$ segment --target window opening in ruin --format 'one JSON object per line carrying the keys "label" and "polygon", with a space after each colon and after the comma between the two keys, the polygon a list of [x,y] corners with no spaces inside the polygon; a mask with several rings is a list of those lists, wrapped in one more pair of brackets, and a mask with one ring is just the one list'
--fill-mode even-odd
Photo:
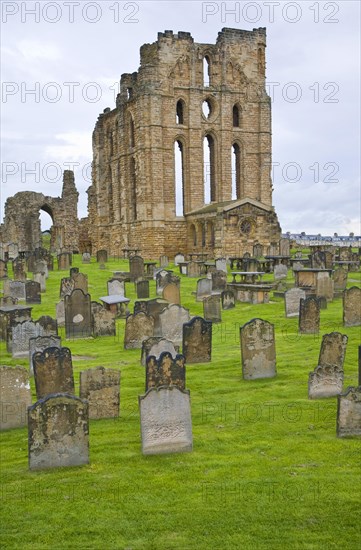
{"label": "window opening in ruin", "polygon": [[176,106],[176,123],[179,124],[184,124],[184,103],[182,100],[178,100]]}
{"label": "window opening in ruin", "polygon": [[177,140],[174,145],[174,158],[175,180],[175,200],[176,216],[184,216],[184,156],[183,145],[181,141]]}
{"label": "window opening in ruin", "polygon": [[202,110],[203,114],[206,119],[209,119],[212,113],[212,105],[210,100],[208,99],[207,99],[203,101],[202,106]]}
{"label": "window opening in ruin", "polygon": [[215,151],[214,140],[211,135],[206,135],[204,139],[203,146],[203,167],[204,189],[204,203],[207,204],[216,200],[215,185]]}
{"label": "window opening in ruin", "polygon": [[135,134],[133,117],[130,114],[130,123],[129,121],[130,129],[130,147],[133,148],[134,148],[135,144]]}
{"label": "window opening in ruin", "polygon": [[203,59],[203,85],[204,87],[208,87],[210,84],[210,60],[208,56],[206,54]]}
{"label": "window opening in ruin", "polygon": [[45,205],[40,209],[39,216],[40,221],[41,241],[42,241],[40,246],[49,250],[50,248],[50,239],[51,229],[53,225],[53,217],[51,209]]}
{"label": "window opening in ruin", "polygon": [[239,107],[236,105],[234,105],[233,108],[233,127],[240,127],[240,116]]}
{"label": "window opening in ruin", "polygon": [[192,224],[190,228],[191,236],[191,241],[194,247],[198,246],[197,245],[197,237],[195,225]]}
{"label": "window opening in ruin", "polygon": [[232,167],[232,200],[241,198],[241,153],[239,145],[235,142],[232,147],[232,153],[231,157]]}
{"label": "window opening in ruin", "polygon": [[137,218],[137,213],[136,192],[136,175],[135,160],[133,156],[130,161],[130,172],[131,194],[131,213],[132,221],[135,221]]}
{"label": "window opening in ruin", "polygon": [[127,98],[128,100],[132,99],[133,95],[133,89],[130,87],[128,87],[127,90]]}

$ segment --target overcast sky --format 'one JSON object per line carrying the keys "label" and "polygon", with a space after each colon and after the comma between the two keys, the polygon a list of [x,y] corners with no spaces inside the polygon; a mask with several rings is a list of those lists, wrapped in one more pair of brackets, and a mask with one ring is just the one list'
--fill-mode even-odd
{"label": "overcast sky", "polygon": [[318,2],[248,1],[234,2],[164,1],[110,2],[78,2],[1,2],[1,67],[2,86],[1,109],[1,222],[3,218],[5,199],[19,191],[31,190],[54,196],[61,194],[62,170],[74,167],[79,196],[79,218],[87,215],[87,189],[90,185],[91,137],[98,115],[107,107],[114,108],[120,74],[138,70],[140,45],[157,41],[157,33],[166,29],[190,31],[195,42],[214,43],[222,26],[251,30],[257,27],[267,27],[266,73],[269,93],[272,99],[273,155],[273,201],[283,231],[330,234],[360,234],[360,1]]}

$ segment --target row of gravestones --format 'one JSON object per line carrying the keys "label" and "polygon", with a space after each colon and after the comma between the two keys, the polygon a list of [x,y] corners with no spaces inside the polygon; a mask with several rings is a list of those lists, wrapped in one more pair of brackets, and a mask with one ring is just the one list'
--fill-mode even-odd
{"label": "row of gravestones", "polygon": [[[302,333],[319,333],[321,303],[320,299],[311,296],[307,297],[304,290],[298,288],[294,288],[285,292],[285,311],[286,317],[299,317],[299,331]],[[343,326],[348,327],[357,326],[361,325],[361,289],[357,287],[352,287],[343,291]]]}

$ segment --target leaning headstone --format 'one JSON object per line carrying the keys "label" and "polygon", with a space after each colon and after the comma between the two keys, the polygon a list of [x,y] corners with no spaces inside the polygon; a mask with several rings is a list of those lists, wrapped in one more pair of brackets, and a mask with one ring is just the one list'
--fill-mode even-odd
{"label": "leaning headstone", "polygon": [[65,307],[64,300],[60,300],[56,305],[56,319],[59,327],[61,327],[65,326]]}
{"label": "leaning headstone", "polygon": [[137,298],[140,300],[149,298],[149,280],[139,280],[135,282]]}
{"label": "leaning headstone", "polygon": [[324,297],[328,301],[332,301],[334,293],[334,281],[330,277],[328,272],[319,272],[316,283],[316,297]]}
{"label": "leaning headstone", "polygon": [[221,299],[222,309],[226,310],[231,309],[235,307],[235,299],[234,292],[230,290],[224,290],[221,294]]}
{"label": "leaning headstone", "polygon": [[96,254],[96,261],[99,263],[103,263],[103,264],[107,263],[108,259],[108,254],[107,250],[103,249],[102,250],[98,250]]}
{"label": "leaning headstone", "polygon": [[344,393],[337,396],[338,401],[337,412],[337,437],[348,437],[361,436],[361,386],[357,387],[348,387]]}
{"label": "leaning headstone", "polygon": [[120,398],[120,378],[121,374],[119,370],[99,366],[95,368],[90,369],[80,372],[80,398],[88,400],[89,406],[89,419],[110,418],[114,418],[119,416]]}
{"label": "leaning headstone", "polygon": [[260,378],[268,378],[276,376],[276,357],[274,331],[274,325],[262,319],[256,318],[247,323],[240,328],[240,334],[242,358],[242,373],[244,379],[249,380]]}
{"label": "leaning headstone", "polygon": [[203,299],[210,296],[212,292],[212,280],[211,280],[207,278],[202,278],[204,279],[199,279],[197,282],[196,297],[196,301],[203,301]]}
{"label": "leaning headstone", "polygon": [[347,285],[348,274],[348,270],[341,267],[336,269],[333,274],[334,286],[334,290],[337,291],[342,291],[346,289]]}
{"label": "leaning headstone", "polygon": [[139,279],[144,277],[144,259],[140,256],[136,255],[129,258],[129,267],[130,277],[132,281]]}
{"label": "leaning headstone", "polygon": [[143,396],[139,396],[142,449],[144,455],[184,452],[192,451],[192,426],[190,406],[190,398],[189,391],[183,391],[174,385],[169,387],[152,388]]}
{"label": "leaning headstone", "polygon": [[33,281],[27,281],[25,284],[26,303],[31,304],[40,304],[41,302],[41,290],[40,283]]}
{"label": "leaning headstone", "polygon": [[304,299],[300,298],[299,325],[299,332],[303,334],[316,334],[319,332],[320,322],[320,304],[318,299],[313,297],[308,297]]}
{"label": "leaning headstone", "polygon": [[203,313],[204,319],[213,323],[217,323],[221,322],[221,306],[220,297],[216,295],[204,298],[203,303]]}
{"label": "leaning headstone", "polygon": [[89,463],[89,434],[88,403],[80,398],[64,393],[49,395],[41,399],[28,409],[28,440],[29,466],[30,470],[35,470],[83,465]]}
{"label": "leaning headstone", "polygon": [[178,263],[183,263],[185,260],[185,258],[183,254],[181,253],[177,253],[174,258],[174,265],[176,266],[180,264]]}
{"label": "leaning headstone", "polygon": [[29,378],[29,373],[25,368],[18,366],[14,367],[6,366],[0,366],[0,430],[15,428],[26,426],[27,422],[27,409],[31,404],[31,394]]}
{"label": "leaning headstone", "polygon": [[71,294],[74,289],[74,284],[75,286],[74,279],[71,277],[66,277],[61,279],[60,288],[60,298],[64,298],[66,296]]}
{"label": "leaning headstone", "polygon": [[169,303],[174,304],[180,304],[180,289],[177,285],[173,283],[169,283],[164,286],[163,291],[163,299],[168,301]]}
{"label": "leaning headstone", "polygon": [[82,254],[82,263],[86,264],[90,264],[91,258],[91,257],[90,253],[86,252]]}
{"label": "leaning headstone", "polygon": [[183,333],[183,324],[189,322],[190,319],[189,310],[177,304],[171,304],[159,314],[159,326],[158,324],[159,334],[154,334],[157,336],[161,336],[171,341],[176,345],[181,345]]}
{"label": "leaning headstone", "polygon": [[42,352],[46,349],[50,347],[54,348],[61,348],[61,337],[53,335],[55,336],[41,336],[30,338],[29,343],[29,370],[31,375],[33,375],[33,355],[37,352]]}
{"label": "leaning headstone", "polygon": [[227,276],[226,272],[217,270],[211,273],[212,287],[212,293],[219,293],[219,295],[222,291],[226,290],[227,284]]}
{"label": "leaning headstone", "polygon": [[124,349],[142,348],[142,342],[150,337],[152,337],[154,333],[154,317],[149,316],[142,312],[140,312],[132,315],[129,315],[126,319],[125,329],[124,344]]}
{"label": "leaning headstone", "polygon": [[118,279],[114,278],[110,279],[107,283],[107,287],[108,295],[117,295],[126,297],[125,296],[125,282]]}
{"label": "leaning headstone", "polygon": [[46,281],[45,272],[34,272],[33,276],[35,282],[39,283],[40,287],[40,292],[42,293],[46,292]]}
{"label": "leaning headstone", "polygon": [[174,346],[173,342],[161,337],[152,337],[143,341],[142,345],[141,362],[142,365],[145,366],[147,357],[152,355],[158,360],[160,356],[163,352],[169,352],[174,359],[179,351],[179,346]]}
{"label": "leaning headstone", "polygon": [[187,363],[203,363],[211,361],[212,345],[212,323],[200,317],[194,317],[187,323],[183,324],[183,341],[182,348],[183,354]]}
{"label": "leaning headstone", "polygon": [[361,288],[355,287],[347,288],[343,293],[343,323],[345,327],[357,326],[361,325]]}
{"label": "leaning headstone", "polygon": [[314,371],[309,374],[308,393],[310,399],[314,399],[326,397],[331,397],[340,394],[342,390],[344,374],[343,367],[348,337],[338,332],[334,332],[329,334],[325,334],[322,339],[322,343],[319,356],[318,365]]}
{"label": "leaning headstone", "polygon": [[279,280],[287,278],[288,269],[286,265],[281,264],[274,266],[274,276],[275,280]]}
{"label": "leaning headstone", "polygon": [[227,262],[226,258],[217,258],[215,261],[215,266],[217,271],[221,271],[227,273]]}
{"label": "leaning headstone", "polygon": [[79,273],[73,273],[71,276],[74,282],[74,289],[81,289],[86,295],[88,292],[88,276],[85,274],[81,273],[77,272]]}
{"label": "leaning headstone", "polygon": [[70,296],[64,296],[65,312],[65,320],[66,338],[83,338],[91,336],[92,331],[91,320],[91,299],[89,294],[85,294],[81,289],[75,289]]}
{"label": "leaning headstone", "polygon": [[98,304],[99,307],[92,309],[92,331],[94,337],[107,336],[116,336],[116,328],[115,317],[113,313],[109,310],[105,309],[101,304]]}
{"label": "leaning headstone", "polygon": [[145,391],[147,391],[151,388],[157,388],[161,386],[176,386],[183,390],[185,389],[185,379],[186,375],[185,364],[185,359],[183,355],[177,355],[174,359],[169,352],[163,352],[158,359],[155,356],[149,355],[146,361],[146,384]]}
{"label": "leaning headstone", "polygon": [[54,347],[50,347],[43,351],[34,353],[33,358],[34,375],[37,399],[40,399],[49,394],[56,393],[61,393],[74,394],[74,384],[72,360],[70,349],[65,347],[60,348]]}
{"label": "leaning headstone", "polygon": [[286,317],[298,317],[300,309],[300,300],[306,298],[306,294],[304,290],[296,287],[290,289],[286,291],[284,295],[285,301],[285,311]]}

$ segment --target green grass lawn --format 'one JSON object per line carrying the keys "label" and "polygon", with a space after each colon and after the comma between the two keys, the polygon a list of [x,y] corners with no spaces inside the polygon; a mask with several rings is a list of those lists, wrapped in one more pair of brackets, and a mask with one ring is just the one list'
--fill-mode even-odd
{"label": "green grass lawn", "polygon": [[[319,335],[298,335],[298,319],[285,319],[283,298],[273,298],[271,304],[257,305],[237,303],[235,309],[222,312],[222,324],[213,325],[212,363],[187,366],[186,386],[191,392],[194,451],[190,453],[144,457],[141,453],[138,395],[144,393],[145,373],[140,363],[140,350],[123,350],[125,320],[117,320],[117,337],[77,340],[65,340],[64,328],[60,330],[63,344],[72,350],[77,395],[79,390],[79,371],[99,365],[121,369],[121,411],[119,419],[90,421],[90,464],[86,466],[33,472],[28,471],[27,428],[1,432],[1,547],[8,549],[126,549],[130,550],[211,549],[355,549],[360,546],[360,504],[361,496],[360,439],[337,439],[336,434],[336,398],[308,401],[308,373],[316,367],[323,333],[338,331],[348,335],[344,387],[357,384],[357,357],[361,327],[344,328],[342,324],[342,299],[336,299],[321,311],[321,330]],[[241,374],[239,327],[256,316],[276,324],[277,378],[244,382]],[[128,261],[109,260],[106,271],[99,270],[98,264],[82,265],[79,255],[73,260],[89,278],[89,290],[93,301],[106,294],[106,282],[116,270],[128,270]],[[33,319],[45,314],[55,317],[55,304],[59,299],[60,278],[69,273],[55,271],[50,273],[42,303],[33,307]],[[189,308],[191,315],[202,315],[202,305],[192,296],[197,280],[181,276],[182,305]],[[13,360],[1,342],[1,364],[28,366],[28,360]],[[349,274],[349,286],[360,285],[360,272]],[[127,282],[126,291],[133,307],[135,296],[133,285]],[[155,297],[155,282],[151,281],[151,297]],[[32,379],[33,402],[37,401]]]}

